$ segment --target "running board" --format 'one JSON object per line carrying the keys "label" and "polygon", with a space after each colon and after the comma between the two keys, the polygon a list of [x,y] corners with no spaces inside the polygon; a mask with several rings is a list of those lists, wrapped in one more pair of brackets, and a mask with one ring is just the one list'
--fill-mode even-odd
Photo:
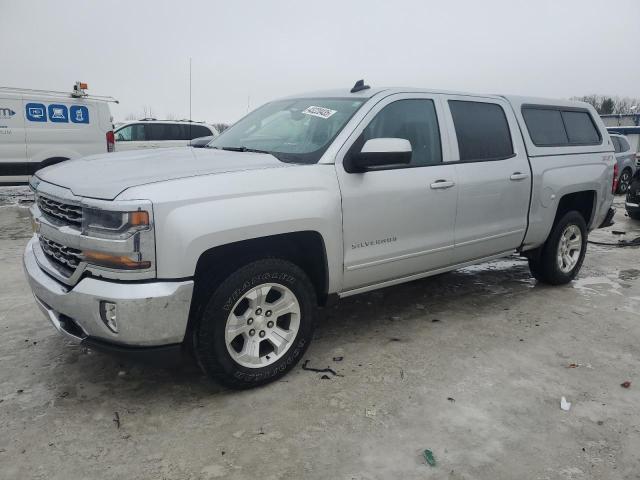
{"label": "running board", "polygon": [[396,285],[444,273],[476,264],[501,258],[512,255],[518,251],[514,250],[510,250],[508,251],[493,255],[442,268],[395,279],[350,290],[338,293],[339,298],[345,298],[354,295],[378,289]]}

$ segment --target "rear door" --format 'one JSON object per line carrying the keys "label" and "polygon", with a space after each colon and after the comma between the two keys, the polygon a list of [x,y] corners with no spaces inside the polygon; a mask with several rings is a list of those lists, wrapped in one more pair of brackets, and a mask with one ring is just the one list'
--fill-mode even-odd
{"label": "rear door", "polygon": [[[447,131],[441,126],[442,106],[439,95],[415,94],[397,94],[384,98],[372,108],[341,149],[336,159],[336,167],[342,196],[344,256],[344,279],[343,290],[357,290],[371,285],[384,283],[438,269],[450,265],[453,247],[453,232],[457,199],[456,168],[451,162]],[[365,141],[374,138],[405,138],[411,143],[413,152],[410,165],[372,170],[362,173],[348,173],[343,166],[343,159],[353,152],[359,152]]]}
{"label": "rear door", "polygon": [[451,95],[446,98],[448,119],[451,131],[455,133],[454,150],[456,173],[458,180],[458,197],[455,228],[455,262],[459,263],[502,253],[520,247],[526,231],[531,185],[531,173],[529,163],[515,117],[507,102],[500,99]]}
{"label": "rear door", "polygon": [[25,137],[25,120],[21,97],[15,95],[4,98],[0,98],[0,183],[4,182],[25,181],[28,170]]}
{"label": "rear door", "polygon": [[187,146],[189,142],[188,135],[188,125],[184,124],[170,123],[155,122],[148,124],[148,137],[151,148],[162,148],[183,146]]}

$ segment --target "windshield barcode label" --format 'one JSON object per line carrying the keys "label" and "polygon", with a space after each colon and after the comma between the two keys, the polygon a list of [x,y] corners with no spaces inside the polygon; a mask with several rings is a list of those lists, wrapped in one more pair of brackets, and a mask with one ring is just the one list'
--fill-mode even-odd
{"label": "windshield barcode label", "polygon": [[301,113],[314,116],[326,119],[330,117],[338,111],[316,106],[310,106]]}

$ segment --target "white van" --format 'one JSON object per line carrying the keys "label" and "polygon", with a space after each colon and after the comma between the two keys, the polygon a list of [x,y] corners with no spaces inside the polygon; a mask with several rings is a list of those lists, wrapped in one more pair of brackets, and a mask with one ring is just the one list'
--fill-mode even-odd
{"label": "white van", "polygon": [[219,133],[215,127],[206,123],[183,120],[174,121],[170,120],[158,120],[150,118],[128,122],[117,127],[115,131],[116,150],[120,151],[153,148],[159,148],[188,146],[192,139],[211,136],[216,137]]}
{"label": "white van", "polygon": [[109,102],[116,102],[114,98],[89,96],[86,92],[86,84],[77,82],[71,93],[0,87],[0,184],[13,184],[26,183],[30,175],[41,168],[66,160],[88,155],[114,151],[114,138]]}

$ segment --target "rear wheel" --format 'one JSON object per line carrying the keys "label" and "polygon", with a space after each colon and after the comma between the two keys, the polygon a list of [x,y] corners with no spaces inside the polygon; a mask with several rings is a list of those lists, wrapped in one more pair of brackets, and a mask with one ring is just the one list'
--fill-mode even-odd
{"label": "rear wheel", "polygon": [[279,259],[266,259],[253,262],[239,269],[220,284],[209,300],[194,331],[194,351],[200,366],[210,377],[231,388],[248,388],[264,384],[277,379],[294,367],[304,353],[311,340],[315,324],[316,306],[316,297],[314,288],[304,271],[291,262]]}
{"label": "rear wheel", "polygon": [[572,280],[578,273],[583,263],[587,245],[587,230],[585,221],[581,214],[575,211],[569,211],[556,224],[544,245],[540,249],[529,256],[529,264],[531,272],[536,279],[542,282],[554,285],[566,284]]}

